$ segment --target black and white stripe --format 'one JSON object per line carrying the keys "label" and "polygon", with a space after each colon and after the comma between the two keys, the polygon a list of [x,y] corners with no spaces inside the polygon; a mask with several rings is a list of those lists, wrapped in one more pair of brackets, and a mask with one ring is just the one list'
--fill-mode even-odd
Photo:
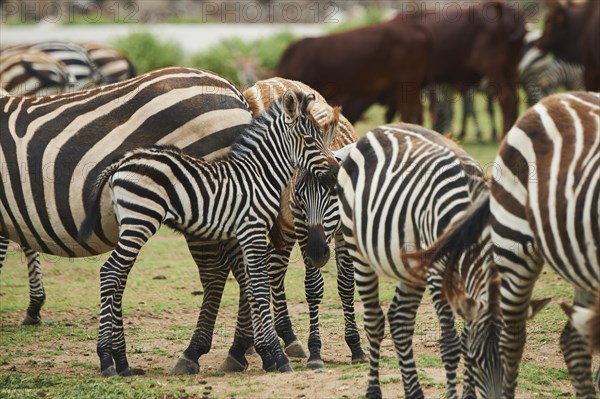
{"label": "black and white stripe", "polygon": [[[508,133],[502,143],[495,161],[495,175],[492,181],[489,201],[480,203],[477,210],[470,212],[471,219],[491,219],[488,224],[480,223],[479,228],[461,230],[459,225],[455,232],[462,238],[452,243],[453,251],[462,251],[464,245],[480,237],[483,231],[491,225],[492,254],[485,254],[497,268],[501,282],[496,313],[501,316],[499,340],[488,340],[481,350],[492,362],[500,355],[502,367],[492,379],[495,385],[501,385],[497,397],[515,399],[519,365],[526,340],[526,320],[534,315],[547,301],[532,301],[534,286],[546,262],[575,289],[574,302],[577,308],[587,308],[593,305],[600,286],[600,180],[600,93],[570,92],[547,97],[526,112]],[[577,398],[595,398],[596,394],[591,372],[592,362],[586,338],[580,334],[571,322],[567,322],[560,337],[560,344]],[[487,364],[476,365],[475,374],[486,372]],[[600,380],[595,385],[600,389]]]}
{"label": "black and white stripe", "polygon": [[73,85],[75,81],[65,64],[45,53],[40,51],[23,51],[14,53],[7,55],[0,55],[0,87],[13,95],[21,96],[34,95],[40,96],[57,94],[63,92]]}
{"label": "black and white stripe", "polygon": [[[324,283],[320,268],[329,260],[330,252],[329,247],[337,227],[337,201],[334,190],[319,183],[310,173],[295,173],[283,194],[282,205],[275,227],[271,230],[271,241],[276,244],[273,250],[269,267],[269,275],[271,279],[273,307],[277,334],[284,341],[286,354],[292,357],[306,357],[306,353],[295,333],[288,313],[284,282],[290,256],[297,241],[300,245],[306,268],[304,283],[310,318],[310,329],[308,341],[309,354],[307,364],[308,368],[320,368],[325,365],[321,357],[322,344],[319,329],[319,308],[324,294]],[[356,141],[357,137],[351,124],[339,113],[339,109],[333,109],[320,94],[310,87],[298,81],[280,78],[274,78],[260,81],[244,92],[254,116],[258,114],[279,98],[288,90],[298,91],[316,96],[315,105],[311,111],[323,131],[323,139],[330,150],[337,150],[346,145]],[[356,324],[354,312],[354,289],[353,274],[343,250],[343,240],[338,233],[335,241],[338,272],[337,283],[344,313],[345,327],[345,339],[351,351],[351,358],[353,363],[365,361],[365,355],[360,345],[360,338]]]}
{"label": "black and white stripe", "polygon": [[573,91],[574,90],[584,90],[584,70],[583,66],[564,61],[555,57],[550,53],[546,53],[534,46],[535,40],[541,36],[541,32],[536,30],[529,33],[526,37],[526,50],[519,65],[519,82],[525,91],[527,98],[527,103],[530,108],[537,103],[544,97],[552,94],[560,89]]}
{"label": "black and white stripe", "polygon": [[136,69],[129,59],[113,48],[99,43],[91,42],[84,42],[79,45],[87,51],[92,61],[97,65],[99,72],[102,76],[105,83],[113,83],[136,77]]}
{"label": "black and white stripe", "polygon": [[415,326],[415,317],[426,286],[430,289],[441,326],[440,349],[447,376],[447,397],[456,398],[456,371],[460,357],[461,346],[454,324],[454,315],[448,303],[442,295],[443,274],[435,271],[444,271],[447,265],[442,263],[438,268],[430,269],[426,279],[415,275],[404,253],[429,247],[451,222],[461,215],[485,190],[483,175],[478,165],[452,141],[419,126],[406,124],[392,124],[376,128],[359,141],[343,163],[338,176],[338,191],[342,230],[347,248],[354,264],[356,283],[365,308],[364,320],[370,347],[370,370],[367,397],[381,397],[379,378],[379,353],[384,331],[384,315],[380,305],[378,283],[379,276],[386,276],[398,280],[396,293],[388,311],[388,316],[407,398],[424,398],[423,392],[418,380],[412,349],[412,338]]}
{"label": "black and white stripe", "polygon": [[[99,173],[117,156],[142,145],[159,144],[177,145],[197,157],[207,156],[212,158],[222,156],[252,118],[242,94],[225,79],[207,72],[188,68],[166,68],[127,81],[91,90],[51,97],[2,97],[0,105],[0,158],[2,187],[0,191],[0,236],[14,241],[29,249],[61,256],[86,256],[112,250],[118,235],[118,227],[112,217],[112,209],[108,196],[103,199],[103,226],[93,244],[80,244],[76,239],[92,185]],[[32,323],[39,321],[39,312],[45,297],[40,277],[29,280],[32,293],[26,321]],[[41,276],[39,261],[35,261],[33,256],[28,258],[28,264],[38,271],[31,276]]]}
{"label": "black and white stripe", "polygon": [[244,255],[245,273],[254,329],[261,334],[255,335],[255,344],[262,357],[264,369],[292,370],[279,344],[270,316],[270,292],[267,265],[269,257],[267,234],[274,223],[280,206],[281,195],[296,167],[304,168],[325,181],[333,183],[338,164],[323,145],[318,124],[310,114],[310,109],[314,103],[314,96],[287,92],[281,101],[275,103],[252,123],[232,148],[227,158],[211,162],[191,157],[174,148],[157,147],[132,151],[100,173],[94,194],[95,200],[88,205],[86,218],[81,227],[80,240],[90,243],[90,233],[101,230],[101,223],[96,216],[100,213],[102,192],[109,191],[120,232],[115,250],[101,269],[101,311],[98,347],[102,373],[106,375],[129,375],[130,371],[127,363],[121,309],[121,301],[128,274],[140,249],[163,223],[188,236],[210,241],[237,238]]}
{"label": "black and white stripe", "polygon": [[[492,241],[494,246],[494,258],[502,278],[501,300],[500,304],[505,326],[500,342],[500,350],[503,360],[503,398],[515,398],[518,370],[526,338],[525,323],[534,285],[544,264],[548,263],[555,271],[575,288],[575,305],[587,306],[592,305],[600,280],[600,93],[571,92],[548,97],[530,109],[509,132],[500,148],[495,164],[499,166],[502,178],[493,180],[490,208],[493,219]],[[586,342],[568,322],[561,336],[560,344],[578,398],[595,398],[591,372],[591,358]]]}
{"label": "black and white stripe", "polygon": [[47,54],[56,60],[62,62],[67,68],[72,77],[76,83],[71,90],[79,90],[92,87],[101,84],[106,83],[97,66],[91,58],[87,50],[79,45],[74,43],[62,41],[42,41],[44,42],[25,43],[2,48],[0,51],[0,55],[4,56],[25,51],[40,51]]}

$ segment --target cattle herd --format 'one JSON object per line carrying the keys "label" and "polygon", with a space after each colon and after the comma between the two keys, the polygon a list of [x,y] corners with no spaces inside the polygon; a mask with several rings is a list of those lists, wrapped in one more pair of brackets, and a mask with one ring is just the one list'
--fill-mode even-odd
{"label": "cattle herd", "polygon": [[[235,337],[221,368],[225,373],[247,369],[246,351],[254,346],[266,371],[293,371],[287,356],[307,356],[290,323],[283,282],[293,246],[298,242],[306,268],[305,290],[310,313],[307,368],[323,368],[318,313],[324,286],[320,269],[330,258],[330,242],[335,244],[338,289],[344,310],[345,338],[354,362],[370,362],[366,398],[380,398],[379,361],[385,322],[378,291],[379,277],[388,276],[398,282],[387,316],[401,370],[405,398],[424,398],[412,352],[415,317],[426,287],[430,290],[441,328],[440,351],[446,374],[448,398],[458,398],[458,363],[464,360],[463,398],[514,398],[526,335],[525,324],[552,299],[532,300],[533,287],[545,263],[554,269],[575,291],[573,305],[561,304],[568,318],[559,342],[577,398],[595,398],[600,386],[600,372],[592,377],[592,354],[600,349],[600,10],[600,1],[544,0],[548,8],[543,33],[527,26],[523,12],[506,1],[489,0],[453,8],[442,16],[432,11],[396,15],[387,21],[344,32],[295,41],[283,53],[274,77],[256,82],[244,92],[213,72],[181,67],[166,68],[138,76],[125,56],[103,44],[50,41],[0,48],[0,269],[12,240],[23,248],[29,269],[30,303],[22,324],[39,324],[45,296],[39,253],[78,258],[113,251],[100,270],[99,364],[102,376],[132,375],[126,352],[122,304],[127,277],[142,246],[164,225],[183,233],[206,290],[195,331],[172,371],[173,375],[198,373],[200,357],[209,351],[226,278],[232,272],[240,286],[240,304]],[[501,177],[487,178],[476,161],[453,140],[441,134],[450,131],[452,104],[444,93],[461,93],[464,98],[463,130],[466,117],[475,116],[472,97],[475,90],[487,94],[489,113],[497,99],[502,113],[502,138],[495,161]],[[387,125],[374,127],[360,140],[352,126],[374,102],[385,105]],[[355,286],[363,303],[368,354],[363,353],[354,308]],[[428,96],[433,130],[422,127],[424,96]],[[519,116],[519,86],[525,90],[529,109]],[[455,330],[455,315],[465,320],[462,335]],[[575,91],[552,94],[561,87]],[[390,123],[397,113],[403,123]]]}

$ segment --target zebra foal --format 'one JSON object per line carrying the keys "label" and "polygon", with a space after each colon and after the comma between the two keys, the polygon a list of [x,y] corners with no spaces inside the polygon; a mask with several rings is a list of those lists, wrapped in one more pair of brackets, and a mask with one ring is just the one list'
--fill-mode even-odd
{"label": "zebra foal", "polygon": [[[299,244],[306,268],[305,281],[305,291],[309,308],[310,328],[308,342],[309,356],[306,367],[319,369],[325,365],[321,357],[321,339],[319,329],[319,308],[324,292],[324,282],[320,269],[330,258],[329,244],[334,236],[338,222],[336,196],[331,194],[331,188],[320,183],[309,173],[297,171],[284,191],[282,205],[275,226],[271,232],[271,239],[276,245],[272,254],[269,269],[271,280],[276,331],[285,343],[287,354],[291,356],[306,357],[304,349],[294,333],[288,312],[284,285],[284,281],[291,252],[295,243]],[[274,101],[281,97],[288,90],[300,91],[307,94],[312,92],[315,96],[315,104],[311,112],[322,128],[324,144],[332,151],[338,150],[346,145],[356,142],[358,138],[353,127],[338,109],[333,109],[320,94],[310,87],[298,81],[280,78],[273,78],[260,81],[244,92],[253,116],[258,115]],[[343,264],[343,247],[341,238],[336,238],[336,257],[338,269],[337,284],[343,307],[345,323],[345,340],[351,351],[352,362],[365,361],[365,355],[360,345],[360,339],[354,315],[354,289],[352,269]],[[331,120],[338,121],[332,125]]]}
{"label": "zebra foal", "polygon": [[[418,380],[412,348],[416,314],[426,286],[430,289],[441,327],[440,350],[446,373],[448,398],[456,398],[456,371],[460,358],[461,344],[454,326],[454,313],[441,293],[443,274],[432,268],[426,276],[415,276],[411,268],[411,262],[402,254],[429,247],[445,228],[486,191],[482,170],[475,161],[449,139],[419,126],[407,124],[393,124],[379,127],[368,133],[350,152],[341,165],[337,188],[342,231],[348,253],[353,264],[357,287],[364,304],[364,322],[370,347],[370,361],[369,384],[366,395],[369,399],[382,397],[379,379],[379,351],[384,332],[385,322],[379,299],[378,275],[390,277],[398,281],[395,295],[388,311],[390,327],[401,370],[406,398],[424,398],[423,392]],[[473,266],[481,276],[481,295],[486,295],[490,272],[480,267]],[[441,262],[438,269],[444,271],[448,264]]]}
{"label": "zebra foal", "polygon": [[338,163],[329,156],[321,141],[319,127],[309,112],[314,103],[314,97],[290,92],[253,121],[235,144],[226,158],[210,162],[187,156],[176,149],[162,148],[141,149],[129,153],[100,174],[86,218],[82,224],[79,239],[87,243],[92,232],[99,227],[100,200],[105,187],[109,190],[119,229],[119,237],[115,249],[101,269],[101,310],[98,343],[101,370],[104,375],[130,375],[126,354],[121,305],[127,276],[141,247],[164,224],[186,235],[209,240],[237,239],[243,251],[247,284],[242,283],[242,288],[247,290],[252,314],[252,322],[256,333],[255,343],[263,358],[263,368],[291,371],[291,367],[279,344],[271,321],[269,283],[267,272],[268,252],[267,235],[275,219],[280,205],[281,193],[291,177],[295,167],[302,167],[324,180],[333,183]]}

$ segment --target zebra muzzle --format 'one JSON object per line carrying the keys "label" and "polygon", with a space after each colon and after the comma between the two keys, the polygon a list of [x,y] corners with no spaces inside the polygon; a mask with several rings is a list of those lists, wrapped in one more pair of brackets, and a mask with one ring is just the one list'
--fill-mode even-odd
{"label": "zebra muzzle", "polygon": [[322,225],[308,226],[308,235],[304,255],[305,262],[307,266],[315,268],[321,268],[327,263],[330,257],[330,249],[326,239],[324,229]]}

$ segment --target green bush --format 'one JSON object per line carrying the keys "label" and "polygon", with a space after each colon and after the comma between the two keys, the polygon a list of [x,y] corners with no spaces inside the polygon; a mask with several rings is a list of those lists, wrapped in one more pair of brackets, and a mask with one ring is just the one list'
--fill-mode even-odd
{"label": "green bush", "polygon": [[329,33],[333,33],[351,30],[370,24],[378,23],[382,21],[384,16],[384,10],[378,7],[368,7],[364,15],[360,18],[356,20],[336,24],[329,29],[328,30]]}
{"label": "green bush", "polygon": [[216,73],[225,77],[239,85],[236,66],[234,60],[242,56],[249,56],[251,53],[251,45],[239,38],[233,38],[224,40],[218,44],[213,46],[206,51],[194,54],[191,58],[191,66],[197,68],[208,70]]}
{"label": "green bush", "polygon": [[114,43],[114,47],[128,57],[136,68],[138,74],[140,74],[164,67],[182,65],[184,58],[184,53],[182,48],[178,43],[171,41],[160,40],[151,33],[146,31],[139,31],[118,39]]}
{"label": "green bush", "polygon": [[194,67],[209,70],[225,77],[229,79],[239,86],[240,83],[237,71],[238,64],[235,62],[243,57],[246,58],[255,59],[257,72],[260,73],[269,73],[275,69],[279,61],[281,54],[296,37],[290,31],[283,31],[273,36],[252,42],[247,42],[239,38],[227,39],[203,52],[197,53],[192,56],[190,65]]}
{"label": "green bush", "polygon": [[255,43],[255,47],[260,63],[261,69],[269,71],[274,71],[280,59],[283,52],[290,44],[298,39],[291,31],[281,31],[273,36],[259,41]]}

